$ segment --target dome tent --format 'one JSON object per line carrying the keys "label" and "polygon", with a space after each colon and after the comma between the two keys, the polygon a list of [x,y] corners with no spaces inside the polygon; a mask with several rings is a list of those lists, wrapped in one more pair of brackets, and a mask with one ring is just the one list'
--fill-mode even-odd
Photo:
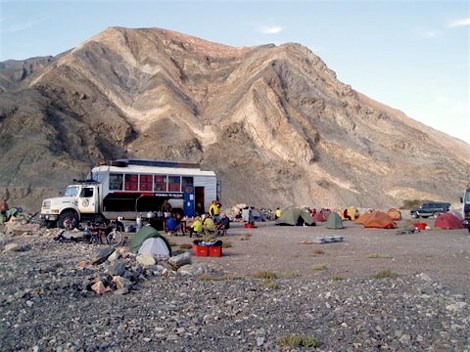
{"label": "dome tent", "polygon": [[396,224],[393,220],[388,214],[381,211],[374,211],[369,213],[364,214],[357,219],[356,223],[362,224],[366,228],[374,228],[391,229],[396,228]]}
{"label": "dome tent", "polygon": [[339,214],[335,212],[331,212],[328,217],[325,227],[329,229],[340,229],[344,228],[343,223]]}
{"label": "dome tent", "polygon": [[457,216],[452,213],[448,212],[449,213],[443,213],[439,215],[438,216],[435,220],[434,225],[435,228],[439,228],[448,230],[457,229],[463,229],[464,227],[462,219],[458,216]]}
{"label": "dome tent", "polygon": [[[131,241],[129,247],[129,251],[133,253],[137,253],[145,241],[150,238],[159,238],[159,244],[160,248],[164,248],[162,241],[166,244],[168,251],[169,256],[171,256],[171,247],[166,238],[161,235],[156,229],[151,226],[147,225],[142,227]],[[146,246],[151,245],[153,242],[149,242]]]}
{"label": "dome tent", "polygon": [[276,225],[283,225],[300,226],[306,224],[311,226],[315,225],[315,222],[311,215],[306,211],[296,207],[290,206],[283,210],[281,216],[275,222]]}

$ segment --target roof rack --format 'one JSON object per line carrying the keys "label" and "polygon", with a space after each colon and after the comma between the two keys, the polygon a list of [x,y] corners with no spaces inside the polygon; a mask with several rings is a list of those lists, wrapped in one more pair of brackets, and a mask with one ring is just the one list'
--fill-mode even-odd
{"label": "roof rack", "polygon": [[200,168],[200,164],[194,162],[176,161],[154,160],[127,159],[119,159],[112,161],[111,165],[115,164],[119,164],[119,166],[130,165],[151,166],[162,167],[185,168]]}

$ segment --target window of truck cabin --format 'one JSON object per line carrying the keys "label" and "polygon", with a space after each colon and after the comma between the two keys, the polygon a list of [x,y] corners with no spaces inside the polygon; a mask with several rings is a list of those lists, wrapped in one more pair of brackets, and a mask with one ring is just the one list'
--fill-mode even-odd
{"label": "window of truck cabin", "polygon": [[151,175],[140,175],[139,182],[139,189],[142,191],[152,191],[153,181],[153,176]]}
{"label": "window of truck cabin", "polygon": [[194,184],[193,177],[183,176],[182,179],[182,188],[184,192],[186,186],[188,185],[192,185],[193,186]]}
{"label": "window of truck cabin", "polygon": [[171,192],[181,192],[181,176],[168,176],[168,191]]}
{"label": "window of truck cabin", "polygon": [[123,174],[119,174],[111,173],[109,177],[109,190],[122,190],[123,188]]}
{"label": "window of truck cabin", "polygon": [[139,175],[133,174],[126,174],[125,177],[124,190],[129,191],[137,191],[138,189],[138,185]]}
{"label": "window of truck cabin", "polygon": [[167,175],[155,175],[154,178],[154,191],[159,192],[166,192],[168,191],[168,187],[167,186],[168,180]]}
{"label": "window of truck cabin", "polygon": [[79,187],[77,186],[70,186],[66,188],[64,196],[67,197],[76,197],[78,194]]}

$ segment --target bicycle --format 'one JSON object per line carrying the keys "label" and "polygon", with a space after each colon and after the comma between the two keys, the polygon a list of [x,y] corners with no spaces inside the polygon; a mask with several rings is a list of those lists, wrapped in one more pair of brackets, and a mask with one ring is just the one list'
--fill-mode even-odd
{"label": "bicycle", "polygon": [[121,232],[117,230],[117,226],[118,225],[114,224],[111,231],[108,233],[106,237],[108,245],[109,244],[115,246],[123,245],[125,243],[125,239],[122,233],[123,232]]}

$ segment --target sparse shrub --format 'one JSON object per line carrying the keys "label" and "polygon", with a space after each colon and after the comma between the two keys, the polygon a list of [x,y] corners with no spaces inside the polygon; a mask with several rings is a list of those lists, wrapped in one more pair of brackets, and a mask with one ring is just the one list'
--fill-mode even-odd
{"label": "sparse shrub", "polygon": [[300,274],[294,271],[288,271],[280,274],[280,278],[286,279],[295,278],[300,276]]}
{"label": "sparse shrub", "polygon": [[345,280],[345,278],[341,276],[337,275],[334,275],[331,279],[334,281],[340,281]]}
{"label": "sparse shrub", "polygon": [[316,265],[312,265],[312,269],[318,271],[323,271],[327,270],[327,266],[324,264],[314,264]]}
{"label": "sparse shrub", "polygon": [[219,275],[207,274],[202,274],[198,276],[198,279],[204,281],[234,281],[241,280],[245,279],[245,277],[240,275],[230,274]]}
{"label": "sparse shrub", "polygon": [[386,259],[393,258],[392,256],[385,254],[375,253],[368,255],[368,258],[381,259]]}
{"label": "sparse shrub", "polygon": [[258,272],[254,274],[253,275],[254,278],[263,279],[274,280],[278,278],[276,273],[264,271],[260,272]]}
{"label": "sparse shrub", "polygon": [[277,281],[275,280],[266,280],[263,282],[263,286],[266,288],[271,289],[278,289],[279,287],[279,285]]}
{"label": "sparse shrub", "polygon": [[372,276],[377,279],[394,278],[398,277],[398,274],[393,272],[390,270],[386,270],[379,272]]}
{"label": "sparse shrub", "polygon": [[241,241],[245,240],[249,240],[252,235],[248,233],[244,233],[240,235],[239,238]]}
{"label": "sparse shrub", "polygon": [[315,348],[320,346],[321,345],[319,341],[314,337],[312,336],[292,335],[288,335],[282,337],[278,339],[277,344],[282,346],[295,347],[313,347]]}
{"label": "sparse shrub", "polygon": [[410,209],[418,207],[420,205],[425,202],[428,202],[428,200],[423,200],[416,199],[412,200],[404,200],[402,206],[401,205],[400,209]]}
{"label": "sparse shrub", "polygon": [[316,255],[322,255],[326,253],[322,250],[320,249],[319,249],[315,250],[313,253]]}
{"label": "sparse shrub", "polygon": [[222,246],[224,248],[230,248],[232,247],[232,243],[230,241],[226,240],[224,240]]}

